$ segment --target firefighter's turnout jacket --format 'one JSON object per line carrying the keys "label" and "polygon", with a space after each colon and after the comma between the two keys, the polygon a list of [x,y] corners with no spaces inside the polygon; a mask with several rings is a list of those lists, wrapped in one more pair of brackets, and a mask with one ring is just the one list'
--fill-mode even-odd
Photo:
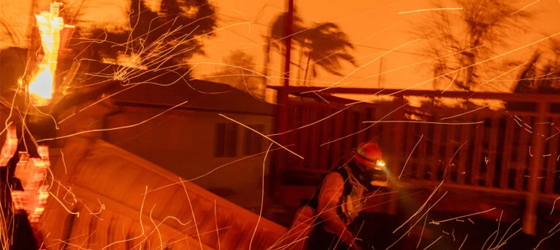
{"label": "firefighter's turnout jacket", "polygon": [[[319,189],[307,205],[299,209],[292,224],[291,231],[292,235],[296,234],[295,238],[300,241],[294,244],[297,246],[291,249],[304,249],[304,245],[305,237],[309,236],[315,227],[321,227],[328,233],[337,234],[322,222],[321,215],[322,211],[319,208],[319,203],[324,204],[330,203],[336,207],[336,211],[342,221],[348,226],[359,214],[362,209],[365,202],[364,197],[367,191],[363,184],[361,184],[353,174],[350,166],[346,165],[328,174],[323,181]],[[323,209],[332,209],[333,206],[327,206]]]}

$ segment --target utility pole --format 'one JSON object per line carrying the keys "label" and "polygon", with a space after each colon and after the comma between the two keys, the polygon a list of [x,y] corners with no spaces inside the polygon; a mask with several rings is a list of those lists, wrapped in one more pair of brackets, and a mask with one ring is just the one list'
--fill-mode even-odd
{"label": "utility pole", "polygon": [[[294,0],[287,0],[288,2],[288,8],[286,24],[285,40],[286,44],[286,54],[285,58],[284,77],[284,87],[288,87],[289,85],[290,73],[291,51],[292,43],[292,39],[291,37],[293,33],[294,4]],[[285,96],[287,99],[287,92]]]}
{"label": "utility pole", "polygon": [[266,92],[268,84],[268,68],[270,60],[270,46],[271,38],[269,34],[266,38],[266,44],[265,44],[263,49],[264,53],[264,59],[263,76],[264,76],[262,79],[263,83],[263,97],[265,101],[266,99]]}
{"label": "utility pole", "polygon": [[[287,11],[284,37],[285,45],[285,55],[284,68],[282,76],[284,77],[283,88],[278,89],[277,98],[277,102],[278,106],[276,126],[276,132],[283,132],[288,130],[288,120],[287,116],[288,110],[288,106],[287,108],[289,94],[287,88],[289,87],[290,75],[291,50],[293,29],[294,7],[294,0],[287,0]],[[281,168],[285,165],[286,159],[283,154],[286,152],[281,152],[277,154],[277,160],[275,160],[275,165],[272,178],[273,184],[272,186],[273,190],[272,192],[274,197],[280,198],[280,189],[282,181],[283,172]],[[278,138],[279,143],[284,144],[286,143],[286,136],[281,134]]]}

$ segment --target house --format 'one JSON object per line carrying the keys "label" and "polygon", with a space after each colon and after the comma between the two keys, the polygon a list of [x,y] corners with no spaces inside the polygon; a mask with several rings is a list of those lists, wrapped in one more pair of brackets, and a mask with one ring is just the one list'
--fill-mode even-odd
{"label": "house", "polygon": [[[268,144],[265,138],[253,131],[265,134],[272,133],[274,122],[275,106],[254,98],[249,94],[224,84],[195,80],[183,80],[174,72],[145,71],[139,70],[120,86],[118,82],[109,82],[99,75],[85,80],[82,86],[92,86],[97,89],[88,92],[79,87],[75,89],[89,94],[68,99],[59,116],[60,129],[56,132],[59,137],[99,128],[102,132],[90,134],[124,149],[199,185],[204,188],[245,208],[257,211],[261,204],[261,186],[263,178],[263,163]],[[105,66],[107,72],[119,71],[117,67]],[[252,131],[227,118],[232,119],[249,127]],[[99,88],[104,84],[108,88]]]}
{"label": "house", "polygon": [[[43,233],[47,248],[63,248],[80,245],[97,249],[106,246],[124,247],[164,245],[166,249],[202,248],[207,249],[235,249],[242,248],[266,249],[275,244],[283,244],[287,229],[258,216],[261,200],[263,168],[267,146],[263,138],[251,130],[268,135],[272,132],[275,107],[227,85],[203,81],[182,81],[169,85],[170,79],[181,79],[161,72],[137,72],[140,76],[122,85],[103,76],[100,70],[95,76],[78,78],[71,82],[82,84],[66,90],[69,94],[52,106],[42,109],[53,116],[46,116],[33,111],[29,114],[28,128],[39,142],[51,148],[51,171],[57,182],[50,183],[52,191],[39,227]],[[0,107],[1,116],[5,118],[10,111],[9,105]],[[252,129],[248,130],[225,117],[238,121]],[[150,194],[143,200],[144,188],[149,188]],[[26,137],[28,145],[34,144]],[[106,70],[116,69],[110,66]]]}

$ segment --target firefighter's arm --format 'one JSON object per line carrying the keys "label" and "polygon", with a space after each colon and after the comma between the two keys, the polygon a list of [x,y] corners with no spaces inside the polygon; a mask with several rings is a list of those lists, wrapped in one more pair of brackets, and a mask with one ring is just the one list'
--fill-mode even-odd
{"label": "firefighter's arm", "polygon": [[339,216],[337,212],[338,207],[343,196],[344,181],[342,177],[339,173],[329,173],[323,181],[323,184],[318,197],[318,211],[319,215],[323,220],[327,229],[333,233],[336,233],[339,237],[341,241],[351,246],[355,238],[353,235],[348,229],[346,225]]}

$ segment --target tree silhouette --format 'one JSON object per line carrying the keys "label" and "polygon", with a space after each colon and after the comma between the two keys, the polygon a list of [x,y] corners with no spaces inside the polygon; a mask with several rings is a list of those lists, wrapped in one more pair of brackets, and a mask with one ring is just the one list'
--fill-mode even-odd
{"label": "tree silhouette", "polygon": [[540,50],[534,52],[530,60],[524,67],[517,79],[517,81],[514,89],[514,93],[552,94],[560,94],[560,42],[556,40],[551,40],[551,46],[550,50],[544,52]]}
{"label": "tree silhouette", "polygon": [[187,68],[184,61],[198,54],[204,54],[203,44],[201,38],[214,36],[212,32],[217,26],[214,7],[206,0],[162,0],[160,10],[155,12],[148,8],[142,0],[132,0],[130,7],[130,30],[118,32],[108,32],[102,29],[94,30],[91,36],[94,40],[90,44],[93,58],[99,60],[103,58],[116,58],[120,55],[126,55],[140,58],[140,62],[149,69],[166,69]]}
{"label": "tree silhouette", "polygon": [[[286,32],[285,28],[287,20],[287,13],[282,13],[274,20],[272,25],[270,28],[270,32],[268,36],[268,42],[266,46],[270,46],[269,47],[268,51],[275,50],[279,52],[283,55],[285,55],[285,45],[284,41]],[[304,39],[302,34],[306,29],[301,18],[294,13],[293,20],[293,31],[292,40],[297,44],[302,44]]]}
{"label": "tree silhouette", "polygon": [[321,23],[316,25],[312,28],[303,33],[304,42],[302,48],[303,54],[307,59],[305,70],[304,81],[303,85],[306,85],[308,73],[310,71],[313,78],[317,77],[317,66],[334,75],[342,75],[338,72],[342,69],[341,61],[346,61],[356,66],[354,59],[349,50],[353,49],[355,47],[349,41],[348,37],[336,24],[328,22],[329,23]]}
{"label": "tree silhouette", "polygon": [[[515,32],[524,30],[523,22],[532,16],[528,13],[518,9],[511,4],[512,1],[500,0],[455,0],[454,2],[463,9],[459,11],[436,11],[430,12],[430,18],[415,26],[413,33],[422,38],[429,40],[429,52],[438,58],[431,69],[435,78],[434,89],[441,83],[453,81],[456,87],[462,90],[472,91],[474,86],[480,82],[481,74],[483,65],[476,65],[476,63],[494,56],[496,48],[506,45]],[[439,8],[445,7],[437,1],[434,7]],[[438,77],[444,75],[446,77]]]}
{"label": "tree silhouette", "polygon": [[[546,48],[535,51],[527,63],[526,62],[516,79],[513,89],[513,93],[536,94],[560,94],[560,41],[551,39],[549,48]],[[535,106],[522,102],[509,102],[505,105],[507,110],[524,111],[534,112]]]}
{"label": "tree silhouette", "polygon": [[[274,20],[270,28],[270,32],[264,37],[265,41],[264,50],[264,56],[265,58],[263,74],[267,77],[268,67],[270,60],[270,55],[273,50],[279,53],[285,57],[286,55],[284,40],[286,32],[285,27],[287,21],[287,17],[288,13],[284,12],[277,16]],[[297,44],[301,43],[299,34],[305,29],[302,19],[294,13],[293,18],[293,29],[295,36],[292,36],[292,40]],[[290,64],[297,67],[301,69],[301,65],[291,62]],[[263,78],[263,84],[266,85],[267,78]]]}
{"label": "tree silhouette", "polygon": [[[293,34],[292,39],[294,43],[294,48],[299,50],[299,58],[298,63],[289,62],[299,68],[299,75],[305,70],[303,86],[306,84],[309,73],[312,78],[316,77],[318,73],[318,67],[333,75],[339,75],[342,68],[341,61],[345,61],[350,63],[355,66],[354,58],[349,51],[354,48],[348,37],[340,28],[337,24],[330,22],[316,23],[312,27],[308,28],[303,24],[303,20],[294,13]],[[281,13],[274,21],[270,29],[270,33],[266,38],[267,42],[265,52],[265,66],[268,64],[271,51],[274,50],[285,56],[285,47],[283,41],[285,37],[285,26],[287,13]],[[305,57],[306,62],[304,67],[303,61]]]}
{"label": "tree silhouette", "polygon": [[223,62],[228,65],[222,67],[219,71],[206,77],[213,81],[226,84],[249,93],[255,97],[260,99],[264,98],[265,90],[266,90],[262,83],[263,76],[255,72],[255,60],[253,56],[239,50],[235,50],[225,57],[224,56]]}

